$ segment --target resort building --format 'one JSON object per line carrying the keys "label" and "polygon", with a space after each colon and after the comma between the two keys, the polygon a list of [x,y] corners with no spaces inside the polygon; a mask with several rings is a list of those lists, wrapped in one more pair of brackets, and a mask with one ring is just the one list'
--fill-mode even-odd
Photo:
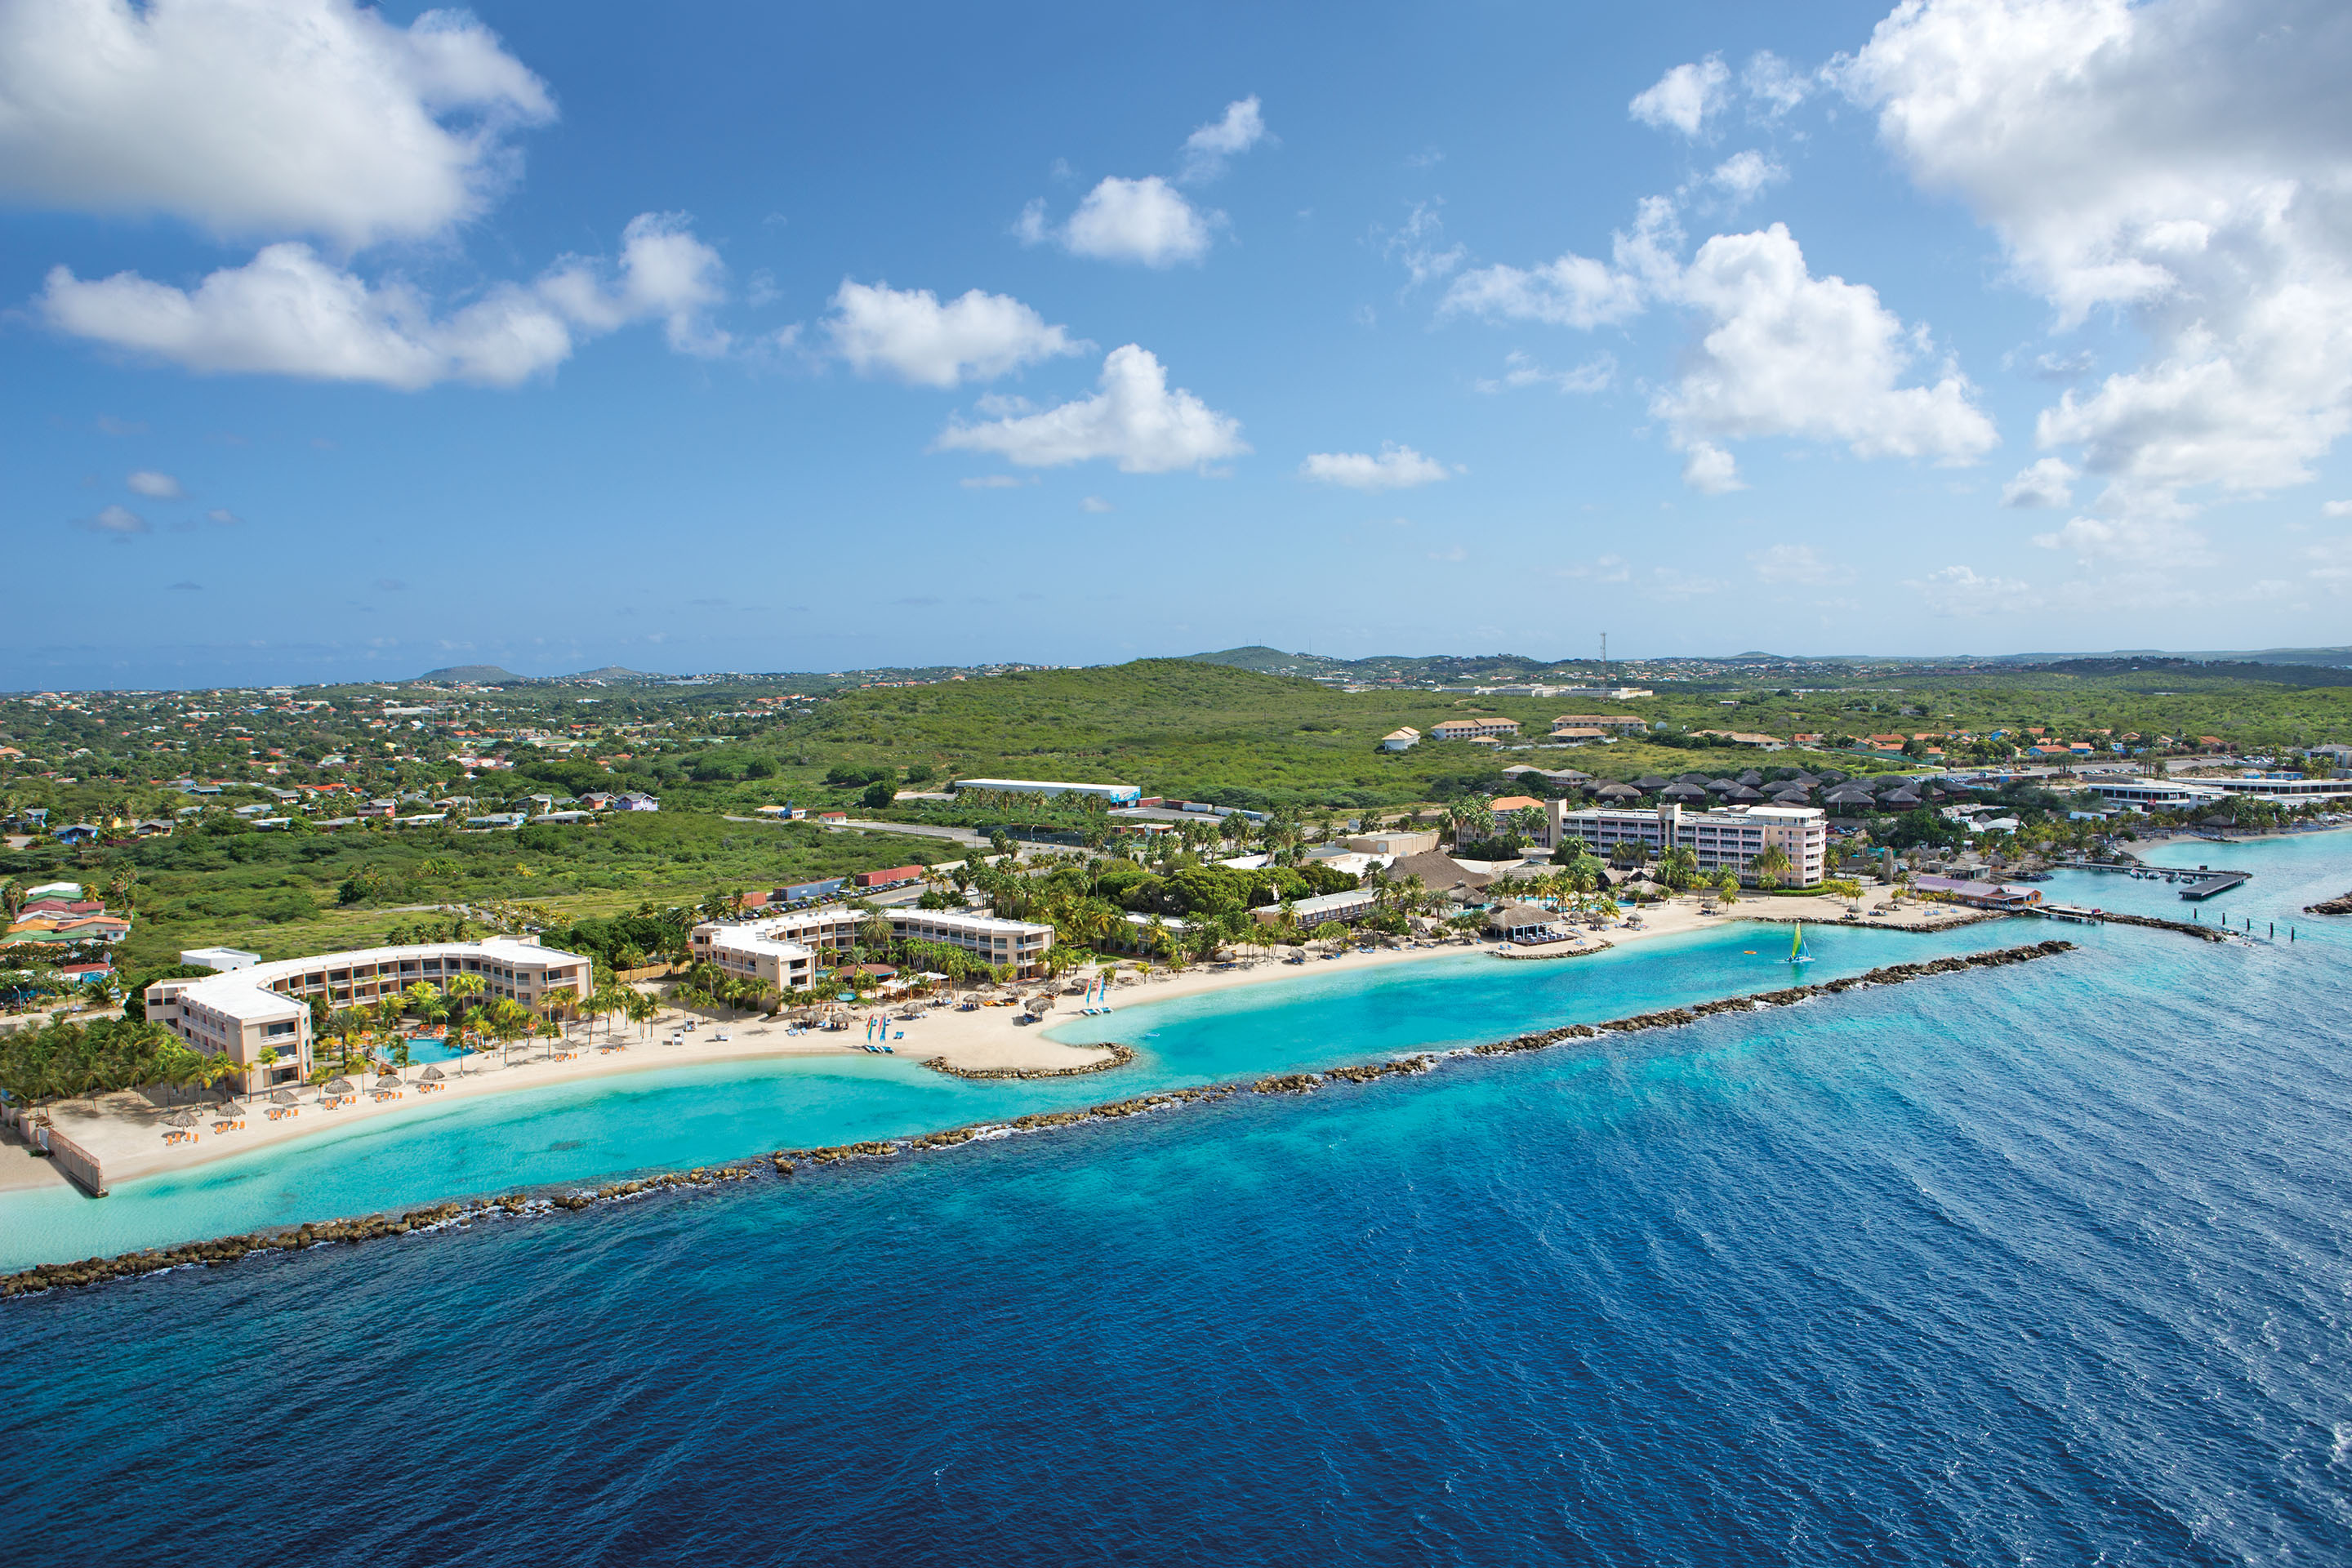
{"label": "resort building", "polygon": [[[1380,893],[1378,887],[1368,887],[1297,900],[1289,907],[1297,928],[1307,931],[1329,921],[1349,925],[1378,911]],[[1263,924],[1279,924],[1283,911],[1280,905],[1255,906],[1250,912]]]}
{"label": "resort building", "polygon": [[1134,806],[1141,800],[1139,787],[1128,784],[978,778],[954,780],[950,787],[959,792],[968,789],[1044,795],[1051,798],[1072,794],[1100,797],[1115,806]]}
{"label": "resort building", "polygon": [[1811,806],[1728,805],[1696,813],[1671,803],[1654,807],[1571,807],[1567,801],[1548,804],[1546,847],[1556,847],[1574,838],[1605,859],[1621,845],[1633,845],[1644,859],[1654,859],[1672,848],[1693,850],[1701,877],[1711,880],[1730,868],[1745,882],[1753,882],[1752,860],[1769,847],[1779,847],[1790,862],[1781,885],[1795,887],[1817,886],[1825,875],[1827,829],[1824,811]]}
{"label": "resort building", "polygon": [[[782,977],[792,974],[790,947],[814,957],[844,952],[861,940],[861,927],[877,917],[888,923],[895,940],[929,941],[958,948],[990,964],[1008,967],[1025,979],[1040,973],[1054,936],[1054,927],[965,910],[927,910],[903,907],[867,911],[839,904],[807,910],[748,925],[706,922],[696,927],[691,938],[696,956],[718,963],[722,945],[738,952],[736,973],[753,973],[782,989]],[[755,939],[772,948],[747,945]],[[792,983],[805,986],[806,977]]]}
{"label": "resort building", "polygon": [[2292,773],[2260,773],[2233,777],[2220,777],[2197,781],[2229,795],[2252,796],[2291,805],[2312,801],[2352,800],[2352,784],[2324,778],[2313,778]]}
{"label": "resort building", "polygon": [[1436,741],[1463,741],[1515,737],[1521,731],[1517,721],[1497,718],[1476,719],[1445,721],[1433,726],[1430,734]]}
{"label": "resort building", "polygon": [[2193,805],[2208,805],[2223,798],[2222,792],[2207,784],[2168,779],[2094,777],[2084,781],[2085,789],[2115,804],[2147,809],[2176,810]]}
{"label": "resort building", "polygon": [[1914,879],[1913,889],[1920,896],[1959,903],[1970,907],[2005,912],[2022,911],[2042,901],[2038,889],[1931,876],[1920,876]]}
{"label": "resort building", "polygon": [[[481,941],[359,950],[290,960],[247,963],[213,975],[157,981],[143,992],[147,1016],[193,1047],[211,1055],[225,1052],[245,1070],[241,1092],[304,1080],[311,1071],[311,1002],[320,999],[331,1010],[369,1004],[424,982],[446,992],[451,981],[471,974],[483,982],[482,999],[509,998],[533,1007],[553,994],[568,992],[583,999],[591,991],[592,965],[588,958],[501,936]],[[277,1053],[265,1072],[260,1060],[265,1050]],[[245,958],[234,950],[193,950]]]}
{"label": "resort building", "polygon": [[1643,731],[1647,727],[1646,721],[1637,715],[1627,713],[1614,714],[1559,715],[1551,721],[1555,732],[1568,728],[1588,728],[1600,731]]}
{"label": "resort building", "polygon": [[1380,743],[1380,749],[1391,752],[1400,752],[1409,750],[1419,742],[1422,737],[1418,729],[1407,726],[1394,731],[1383,737]]}
{"label": "resort building", "polygon": [[779,992],[805,989],[814,984],[816,953],[807,945],[771,934],[772,928],[711,924],[697,930],[693,936],[697,957],[712,963],[731,975],[759,982]]}

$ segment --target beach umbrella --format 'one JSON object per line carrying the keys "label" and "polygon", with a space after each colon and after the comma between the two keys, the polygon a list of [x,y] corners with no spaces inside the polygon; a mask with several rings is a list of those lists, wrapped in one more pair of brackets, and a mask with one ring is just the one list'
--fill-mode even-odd
{"label": "beach umbrella", "polygon": [[284,1105],[290,1105],[298,1103],[295,1095],[290,1091],[283,1088],[276,1088],[269,1092],[268,1099],[275,1103]]}
{"label": "beach umbrella", "polygon": [[379,1077],[374,1086],[375,1089],[380,1090],[402,1086],[403,1080],[394,1073],[386,1073]]}
{"label": "beach umbrella", "polygon": [[184,1109],[163,1119],[164,1125],[184,1129],[197,1125],[201,1119],[191,1110]]}
{"label": "beach umbrella", "polygon": [[321,1093],[329,1097],[335,1097],[351,1093],[354,1087],[348,1078],[337,1077],[323,1087]]}
{"label": "beach umbrella", "polygon": [[420,1081],[440,1081],[445,1076],[437,1066],[427,1066],[421,1077]]}

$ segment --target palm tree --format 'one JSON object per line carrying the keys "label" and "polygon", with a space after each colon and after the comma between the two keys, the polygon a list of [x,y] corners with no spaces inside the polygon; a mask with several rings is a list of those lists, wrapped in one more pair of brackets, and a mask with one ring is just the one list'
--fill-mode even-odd
{"label": "palm tree", "polygon": [[1781,879],[1791,870],[1791,862],[1784,848],[1778,845],[1769,845],[1750,859],[1749,868],[1759,887],[1769,890],[1779,888]]}
{"label": "palm tree", "polygon": [[452,1028],[461,1028],[470,1005],[486,993],[486,982],[478,974],[460,974],[449,978],[444,989],[452,1012]]}
{"label": "palm tree", "polygon": [[646,1037],[649,1038],[649,1024],[660,1012],[660,1003],[651,994],[633,989],[627,992],[621,1007],[628,1022],[646,1026]]}

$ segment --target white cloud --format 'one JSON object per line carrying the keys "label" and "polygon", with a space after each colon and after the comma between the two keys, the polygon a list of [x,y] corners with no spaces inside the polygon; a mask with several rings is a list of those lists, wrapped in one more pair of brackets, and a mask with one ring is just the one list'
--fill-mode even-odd
{"label": "white cloud", "polygon": [[151,470],[137,470],[126,476],[125,486],[134,493],[150,499],[173,500],[185,499],[186,492],[174,476]]}
{"label": "white cloud", "polygon": [[1034,202],[1025,209],[1015,231],[1029,244],[1055,238],[1073,254],[1095,258],[1134,262],[1159,268],[1202,259],[1211,247],[1213,230],[1223,215],[1203,213],[1165,180],[1151,174],[1139,179],[1106,177],[1087,195],[1066,225],[1056,229],[1046,225],[1043,202]]}
{"label": "white cloud", "polygon": [[1229,103],[1222,119],[1197,128],[1182,145],[1180,178],[1188,183],[1202,183],[1222,174],[1228,159],[1249,150],[1268,137],[1257,96]]}
{"label": "white cloud", "polygon": [[[1097,395],[1033,413],[1013,411],[978,425],[952,421],[936,440],[938,448],[996,452],[1024,467],[1054,467],[1094,459],[1112,459],[1123,472],[1153,473],[1196,468],[1246,452],[1237,420],[1209,408],[1187,390],[1169,390],[1165,370],[1151,353],[1132,343],[1113,350],[1105,359]],[[1007,405],[983,399],[982,413]]]}
{"label": "white cloud", "polygon": [[1748,149],[1721,163],[1708,176],[1709,182],[1727,197],[1734,206],[1751,199],[1773,184],[1785,180],[1788,176],[1785,166],[1754,150]]}
{"label": "white cloud", "polygon": [[84,212],[175,214],[223,235],[309,233],[353,248],[384,238],[432,236],[482,211],[516,166],[509,133],[555,116],[546,87],[463,12],[428,11],[405,29],[344,0],[10,0],[0,5],[0,194],[19,203]]}
{"label": "white cloud", "polygon": [[977,489],[1018,489],[1036,482],[1034,475],[1026,480],[1011,475],[993,475],[979,477],[968,477],[958,479],[961,488]]}
{"label": "white cloud", "polygon": [[1436,211],[1437,203],[1415,203],[1406,222],[1383,242],[1383,252],[1401,260],[1409,272],[1408,289],[1446,275],[1456,268],[1466,254],[1466,247],[1459,244],[1445,247],[1443,243],[1443,223]]}
{"label": "white cloud", "polygon": [[2212,566],[2217,563],[2204,535],[2173,520],[2146,518],[2116,520],[2078,515],[2054,531],[2032,536],[2036,546],[2074,554],[2083,565],[2117,568],[2128,573],[2146,574]]}
{"label": "white cloud", "polygon": [[1712,319],[1680,382],[1654,398],[1653,411],[1671,422],[1683,444],[1709,438],[1796,436],[1844,442],[1857,457],[1927,457],[1948,462],[1975,461],[1998,442],[1992,424],[1972,403],[1973,387],[1957,370],[1946,369],[1932,386],[1898,386],[1918,344],[1872,289],[1834,277],[1814,278],[1783,224],[1755,234],[1717,236],[1706,243],[1675,285],[1675,298]]}
{"label": "white cloud", "polygon": [[1682,478],[1687,486],[1704,494],[1726,494],[1748,488],[1738,477],[1736,458],[1728,452],[1708,442],[1699,441],[1688,447]]}
{"label": "white cloud", "polygon": [[295,241],[266,247],[249,265],[212,272],[191,292],[126,272],[103,279],[79,280],[66,268],[52,268],[37,305],[52,328],[203,373],[275,374],[319,380],[368,382],[411,391],[450,380],[512,386],[568,359],[577,339],[600,335],[634,321],[662,320],[672,348],[698,355],[723,353],[729,340],[707,324],[706,310],[722,297],[719,258],[671,216],[647,214],[626,227],[617,281],[607,281],[601,265],[568,258],[530,286],[503,283],[446,317],[436,317],[429,301],[396,279],[374,287]]}
{"label": "white cloud", "polygon": [[1801,103],[1813,88],[1812,78],[1797,73],[1788,63],[1768,50],[1753,55],[1741,72],[1741,83],[1756,110],[1766,119],[1775,119]]}
{"label": "white cloud", "polygon": [[1626,320],[1640,313],[1645,305],[1640,279],[1594,259],[1570,252],[1550,262],[1528,269],[1499,264],[1465,273],[1453,283],[1440,307],[1440,314],[1472,313],[1492,320],[1524,320],[1585,330]]}
{"label": "white cloud", "polygon": [[2015,508],[2064,507],[2073,503],[2072,483],[2080,474],[2060,458],[2048,458],[2036,461],[2010,480],[2002,491],[2001,505]]}
{"label": "white cloud", "polygon": [[1849,565],[1824,557],[1814,546],[1782,542],[1748,554],[1747,558],[1757,577],[1765,583],[1814,585],[1830,585],[1852,581],[1854,574]]}
{"label": "white cloud", "polygon": [[122,506],[110,504],[91,517],[79,521],[77,526],[91,531],[124,537],[152,533],[152,530],[149,522],[139,514]]}
{"label": "white cloud", "polygon": [[916,384],[951,388],[967,380],[989,380],[1048,357],[1084,353],[1093,345],[1072,338],[1063,326],[1047,324],[1034,310],[1012,297],[971,290],[943,306],[929,289],[893,290],[885,283],[867,285],[844,279],[833,300],[834,313],[823,322],[837,352],[859,374],[887,374]]}
{"label": "white cloud", "polygon": [[2030,584],[2021,581],[1980,575],[1968,566],[1956,564],[1930,573],[1926,579],[1906,584],[1921,593],[1932,612],[1940,616],[1963,617],[2017,613],[2040,607],[2041,600]]}
{"label": "white cloud", "polygon": [[1720,592],[1728,585],[1723,580],[1701,576],[1668,567],[1654,567],[1646,591],[1649,597],[1667,601],[1677,601]]}
{"label": "white cloud", "polygon": [[1604,353],[1564,372],[1549,372],[1524,352],[1514,350],[1506,354],[1505,373],[1500,378],[1477,380],[1473,386],[1481,393],[1491,395],[1538,385],[1550,387],[1563,395],[1597,393],[1610,386],[1618,366],[1613,355]]}
{"label": "white cloud", "polygon": [[1690,138],[1699,136],[1706,118],[1725,106],[1730,73],[1719,57],[1712,54],[1700,62],[1681,64],[1667,71],[1658,81],[1632,100],[1628,109],[1634,119],[1655,128],[1671,128]]}
{"label": "white cloud", "polygon": [[2118,516],[2178,517],[2185,490],[2259,491],[2310,479],[2313,464],[2352,424],[2352,121],[2340,112],[2342,79],[2352,68],[2352,35],[2334,0],[1911,0],[1880,24],[1869,44],[1837,73],[1847,94],[1878,112],[1880,134],[1923,187],[1958,193],[2000,237],[2016,278],[2050,302],[2062,330],[2103,306],[2128,312],[2151,343],[2146,363],[2043,412],[2036,432],[2042,446],[2080,447],[2080,468],[2109,481],[2099,510]]}
{"label": "white cloud", "polygon": [[206,520],[222,526],[234,526],[242,521],[234,513],[225,509],[214,509],[205,513]]}
{"label": "white cloud", "polygon": [[1555,569],[1556,574],[1565,578],[1609,583],[1621,583],[1630,580],[1631,571],[1624,558],[1616,554],[1609,553],[1599,556],[1591,563],[1579,563]]}
{"label": "white cloud", "polygon": [[1310,454],[1300,466],[1299,475],[1309,479],[1365,490],[1412,488],[1443,480],[1450,475],[1444,465],[1426,457],[1411,447],[1384,443],[1378,456],[1360,453]]}
{"label": "white cloud", "polygon": [[2324,503],[2321,510],[2324,516],[2331,518],[2340,518],[2352,516],[2352,500],[2336,500]]}
{"label": "white cloud", "polygon": [[1089,495],[1082,499],[1080,505],[1081,510],[1091,514],[1104,514],[1112,512],[1116,510],[1112,503],[1097,496]]}

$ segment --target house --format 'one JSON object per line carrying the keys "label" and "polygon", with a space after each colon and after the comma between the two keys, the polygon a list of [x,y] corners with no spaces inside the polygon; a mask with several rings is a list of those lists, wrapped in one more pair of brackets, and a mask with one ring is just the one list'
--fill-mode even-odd
{"label": "house", "polygon": [[1915,877],[1913,889],[1922,896],[1960,903],[1970,907],[2009,912],[2025,910],[2042,900],[2039,889],[2004,886],[1966,879],[1930,876]]}
{"label": "house", "polygon": [[817,821],[825,824],[844,824],[848,821],[847,812],[838,809],[830,809],[817,812]]}
{"label": "house", "polygon": [[1551,741],[1572,742],[1589,742],[1606,738],[1605,731],[1598,728],[1586,726],[1571,726],[1553,730],[1549,737]]}
{"label": "house", "polygon": [[1401,752],[1408,750],[1417,744],[1422,737],[1419,730],[1410,727],[1403,727],[1391,732],[1382,738],[1379,744],[1381,750],[1391,752]]}
{"label": "house", "polygon": [[1591,728],[1602,731],[1643,731],[1647,728],[1646,721],[1638,715],[1622,713],[1618,714],[1576,714],[1557,716],[1551,722],[1555,732],[1563,728]]}
{"label": "house", "polygon": [[[1298,929],[1309,931],[1327,922],[1351,924],[1378,911],[1381,889],[1374,886],[1299,900],[1290,905],[1290,912]],[[1256,906],[1250,911],[1261,924],[1277,924],[1282,920],[1281,905]]]}
{"label": "house", "polygon": [[635,793],[628,793],[611,797],[610,808],[617,811],[644,812],[655,812],[659,810],[659,800],[656,797]]}
{"label": "house", "polygon": [[1402,858],[1434,852],[1440,837],[1434,830],[1412,831],[1390,829],[1360,835],[1343,840],[1349,850],[1369,855]]}
{"label": "house", "polygon": [[1486,718],[1445,721],[1432,726],[1431,738],[1437,741],[1464,741],[1516,737],[1521,728],[1517,721],[1496,717]]}
{"label": "house", "polygon": [[1391,886],[1418,876],[1425,888],[1442,894],[1471,896],[1487,886],[1494,879],[1433,849],[1402,857],[1390,864],[1385,879]]}
{"label": "house", "polygon": [[65,845],[76,845],[90,841],[100,837],[100,828],[90,824],[71,824],[53,830],[52,836]]}

